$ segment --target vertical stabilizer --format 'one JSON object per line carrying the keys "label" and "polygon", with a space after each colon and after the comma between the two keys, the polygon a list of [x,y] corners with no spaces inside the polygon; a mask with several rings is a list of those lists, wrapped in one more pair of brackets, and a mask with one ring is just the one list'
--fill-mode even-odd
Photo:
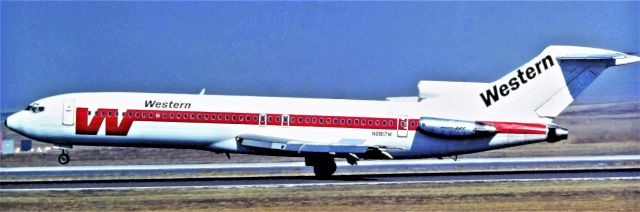
{"label": "vertical stabilizer", "polygon": [[550,117],[555,117],[559,114],[588,86],[608,67],[632,63],[640,61],[640,57],[629,55],[624,53],[601,49],[569,46],[550,46],[532,60],[498,80],[488,84],[486,88],[480,90],[477,98],[487,110],[495,112],[515,110],[534,110],[539,116]]}

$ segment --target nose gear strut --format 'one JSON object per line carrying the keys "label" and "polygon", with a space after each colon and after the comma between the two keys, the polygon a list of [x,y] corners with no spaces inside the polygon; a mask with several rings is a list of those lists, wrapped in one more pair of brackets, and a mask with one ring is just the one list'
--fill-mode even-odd
{"label": "nose gear strut", "polygon": [[62,153],[60,154],[58,158],[58,162],[63,165],[67,164],[68,162],[69,164],[70,158],[68,154],[68,150],[66,149],[62,149]]}

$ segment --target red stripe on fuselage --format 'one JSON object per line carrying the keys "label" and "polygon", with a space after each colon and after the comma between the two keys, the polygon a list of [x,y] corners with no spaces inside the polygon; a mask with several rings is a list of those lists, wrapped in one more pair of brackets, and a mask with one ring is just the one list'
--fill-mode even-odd
{"label": "red stripe on fuselage", "polygon": [[[96,135],[103,121],[106,120],[105,129],[107,135],[126,135],[134,121],[168,122],[189,123],[239,124],[254,125],[258,125],[260,120],[260,113],[254,113],[211,112],[193,111],[174,111],[152,110],[125,110],[124,115],[116,109],[99,109],[96,111],[92,111],[93,115],[89,123],[89,112],[88,108],[76,108],[76,134]],[[288,124],[283,121],[283,116],[288,114],[265,114],[266,126],[282,126],[319,127],[342,128],[369,129],[392,130],[397,130],[397,126],[398,118],[353,117],[345,116],[330,116],[289,114]],[[408,130],[416,130],[418,125],[418,119],[408,119]],[[122,117],[120,124],[117,123],[118,117]]]}
{"label": "red stripe on fuselage", "polygon": [[[97,135],[102,122],[106,120],[105,127],[105,135],[112,135],[123,136],[127,135],[134,121],[162,122],[193,123],[234,124],[258,125],[260,120],[260,113],[252,113],[214,112],[190,111],[137,110],[125,110],[124,115],[116,109],[99,109],[96,111],[91,111],[93,117],[89,120],[89,108],[76,108],[76,134]],[[389,130],[397,130],[399,118],[356,117],[348,116],[332,116],[310,115],[289,114],[289,123],[284,122],[284,126],[343,128]],[[529,134],[546,134],[546,126],[545,124],[485,121],[483,123],[494,125],[500,133]],[[283,116],[287,114],[266,114],[266,126],[283,126]],[[419,119],[408,119],[408,130],[417,130]],[[120,116],[121,122],[117,123]]]}
{"label": "red stripe on fuselage", "polygon": [[547,134],[547,127],[545,124],[529,123],[502,122],[488,121],[482,121],[482,123],[489,124],[495,126],[497,131],[501,133],[518,134]]}

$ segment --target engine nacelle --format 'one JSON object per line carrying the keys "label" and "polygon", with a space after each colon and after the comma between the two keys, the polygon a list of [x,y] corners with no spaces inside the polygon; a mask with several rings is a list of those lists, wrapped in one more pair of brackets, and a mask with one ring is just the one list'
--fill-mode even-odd
{"label": "engine nacelle", "polygon": [[443,137],[476,137],[489,136],[498,133],[495,126],[478,122],[448,119],[435,118],[427,117],[422,117],[419,122],[418,130],[425,134],[438,136]]}
{"label": "engine nacelle", "polygon": [[568,139],[568,135],[569,133],[567,129],[554,124],[552,124],[548,126],[547,141],[547,142],[554,143],[559,141],[562,140]]}

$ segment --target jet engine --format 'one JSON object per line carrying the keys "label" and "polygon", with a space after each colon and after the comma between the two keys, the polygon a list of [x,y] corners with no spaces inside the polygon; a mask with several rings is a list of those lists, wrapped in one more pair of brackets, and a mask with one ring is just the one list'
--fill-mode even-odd
{"label": "jet engine", "polygon": [[568,139],[568,135],[569,133],[567,129],[554,124],[552,124],[547,128],[549,129],[547,135],[547,142],[554,143],[559,141],[562,140]]}
{"label": "jet engine", "polygon": [[444,137],[476,137],[489,136],[497,133],[496,127],[492,125],[482,123],[473,121],[469,121],[448,119],[435,118],[427,117],[422,117],[419,122],[418,130],[424,134],[437,136]]}

